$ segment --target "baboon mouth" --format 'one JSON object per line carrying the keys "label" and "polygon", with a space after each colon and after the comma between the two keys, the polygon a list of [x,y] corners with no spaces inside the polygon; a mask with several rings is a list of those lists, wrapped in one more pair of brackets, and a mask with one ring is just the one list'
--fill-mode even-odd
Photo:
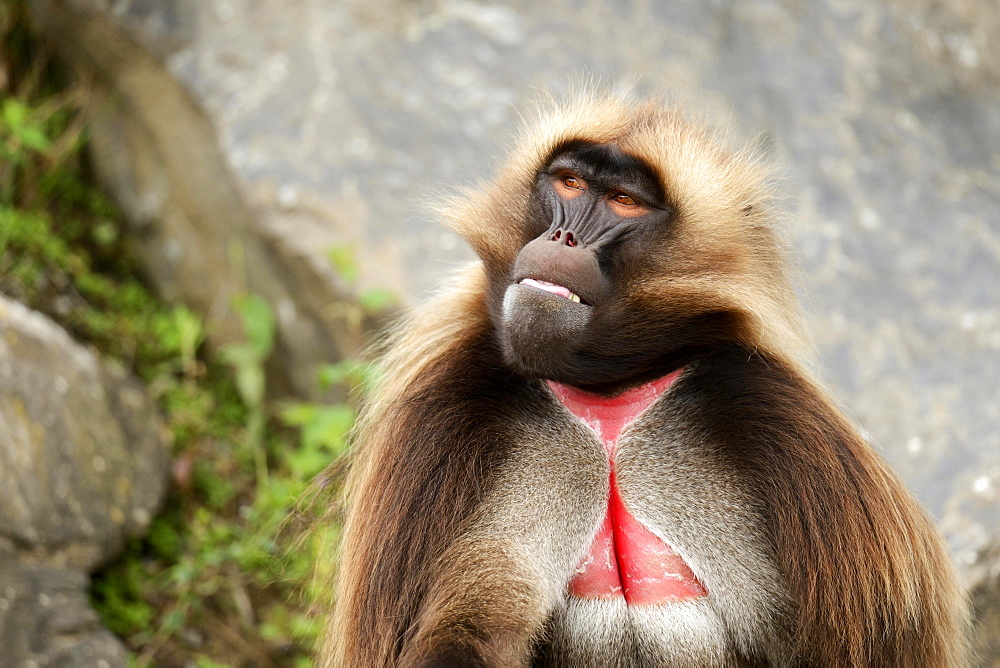
{"label": "baboon mouth", "polygon": [[538,289],[570,300],[577,303],[583,303],[579,295],[564,286],[544,280],[531,278],[524,278],[517,283],[520,285],[524,285]]}

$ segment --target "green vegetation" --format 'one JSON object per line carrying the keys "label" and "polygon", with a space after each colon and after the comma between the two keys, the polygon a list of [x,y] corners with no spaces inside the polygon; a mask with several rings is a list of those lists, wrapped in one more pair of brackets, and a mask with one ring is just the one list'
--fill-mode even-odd
{"label": "green vegetation", "polygon": [[[334,544],[338,527],[333,523],[308,533],[301,530],[320,510],[305,503],[312,478],[342,452],[355,415],[350,404],[293,403],[277,406],[267,398],[264,365],[273,348],[274,318],[267,302],[248,294],[233,305],[244,321],[245,342],[225,348],[214,359],[204,350],[205,333],[201,317],[182,306],[163,304],[143,282],[118,211],[93,185],[80,152],[86,143],[86,91],[63,72],[26,30],[23,4],[4,2],[0,12],[0,291],[52,316],[79,340],[118,360],[144,380],[160,404],[174,441],[173,485],[165,510],[153,522],[146,537],[130,541],[122,555],[93,578],[92,599],[107,626],[127,642],[136,665],[305,665],[319,632],[316,610],[322,588],[312,585],[318,547]],[[344,395],[367,382],[371,373],[365,365],[349,361],[321,369],[318,381],[328,388],[340,386]],[[384,306],[385,295],[369,295],[357,310]],[[350,269],[351,255],[338,251],[335,262]]]}

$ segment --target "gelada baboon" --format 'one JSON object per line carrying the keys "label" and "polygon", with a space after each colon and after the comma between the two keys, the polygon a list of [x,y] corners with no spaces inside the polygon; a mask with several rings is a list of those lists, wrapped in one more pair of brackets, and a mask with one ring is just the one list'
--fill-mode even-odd
{"label": "gelada baboon", "polygon": [[592,96],[543,111],[496,175],[450,199],[442,212],[480,258],[398,328],[385,360],[385,380],[360,424],[350,481],[337,601],[324,662],[335,667],[423,666],[964,666],[966,611],[941,539],[920,507],[812,377],[795,299],[786,276],[766,179],[749,151],[730,152],[678,110],[656,103]]}

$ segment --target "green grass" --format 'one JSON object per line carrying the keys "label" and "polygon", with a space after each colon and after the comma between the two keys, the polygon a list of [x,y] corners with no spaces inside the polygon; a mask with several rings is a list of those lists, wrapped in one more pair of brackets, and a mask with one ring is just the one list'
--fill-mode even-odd
{"label": "green grass", "polygon": [[[23,2],[0,2],[0,59],[7,67],[6,87],[0,87],[0,291],[50,315],[76,337],[139,375],[159,403],[173,439],[172,484],[165,508],[143,537],[130,540],[119,558],[94,575],[90,596],[104,623],[128,644],[134,665],[275,665],[306,666],[320,630],[318,614],[327,587],[313,578],[318,551],[336,542],[336,523],[316,524],[323,504],[307,502],[311,479],[343,451],[355,414],[352,405],[297,402],[276,405],[267,397],[264,365],[273,348],[274,317],[266,301],[248,294],[232,305],[243,318],[245,341],[225,348],[214,358],[205,352],[203,319],[183,306],[162,302],[144,282],[119,211],[93,184],[82,155],[86,144],[85,106],[88,95],[30,35]],[[345,387],[344,395],[370,381],[371,369],[353,361],[319,368],[317,383]],[[353,306],[361,312],[385,307],[388,296],[372,293]],[[349,280],[353,258],[339,250],[330,256]],[[321,527],[302,532],[301,524]]]}

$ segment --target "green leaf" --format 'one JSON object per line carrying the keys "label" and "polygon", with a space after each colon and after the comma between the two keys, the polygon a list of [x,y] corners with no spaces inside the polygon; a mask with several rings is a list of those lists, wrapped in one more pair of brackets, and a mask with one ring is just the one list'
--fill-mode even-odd
{"label": "green leaf", "polygon": [[199,316],[186,307],[178,306],[168,313],[164,314],[157,318],[153,325],[153,329],[157,336],[162,350],[167,354],[181,356],[185,361],[193,359],[205,336],[202,320]]}
{"label": "green leaf", "polygon": [[336,385],[347,385],[350,390],[360,389],[367,391],[374,386],[375,381],[377,380],[378,368],[375,364],[354,359],[347,359],[336,363],[321,366],[317,373],[318,379],[321,389],[328,389]]}
{"label": "green leaf", "polygon": [[377,312],[385,310],[395,305],[398,301],[395,294],[390,290],[382,288],[374,288],[359,294],[359,301],[363,309],[369,312]]}
{"label": "green leaf", "polygon": [[52,145],[49,139],[46,135],[43,129],[37,126],[26,126],[16,130],[15,135],[25,147],[40,153],[48,151]]}
{"label": "green leaf", "polygon": [[29,116],[29,109],[27,105],[15,98],[8,98],[4,102],[0,115],[5,125],[13,131],[21,127]]}
{"label": "green leaf", "polygon": [[99,246],[108,247],[115,243],[119,237],[119,232],[118,228],[114,222],[105,220],[92,227],[91,236]]}
{"label": "green leaf", "polygon": [[195,665],[199,668],[227,668],[229,664],[220,663],[204,655],[196,656]]}
{"label": "green leaf", "polygon": [[335,246],[327,250],[327,257],[336,272],[348,283],[352,283],[356,280],[359,273],[359,268],[356,251],[352,247],[344,246]]}
{"label": "green leaf", "polygon": [[335,451],[340,449],[355,420],[355,411],[347,405],[334,405],[323,407],[315,412],[313,419],[303,426],[302,435],[303,446],[307,449],[324,449]]}
{"label": "green leaf", "polygon": [[312,420],[319,409],[318,405],[309,403],[295,403],[285,405],[280,412],[280,416],[286,425],[299,427],[304,425]]}
{"label": "green leaf", "polygon": [[297,450],[284,451],[283,456],[288,468],[303,478],[310,478],[319,472],[344,451],[349,433],[356,419],[355,411],[349,406],[341,404],[333,405],[323,405],[308,403],[300,403],[287,405],[281,412],[281,418],[287,425],[300,427],[300,446]]}
{"label": "green leaf", "polygon": [[236,370],[236,382],[239,393],[246,403],[252,406],[260,405],[264,397],[265,381],[265,375],[263,370],[259,365],[247,364],[241,364]]}
{"label": "green leaf", "polygon": [[275,321],[272,308],[268,302],[258,295],[248,294],[236,298],[234,306],[241,317],[244,329],[248,339],[248,343],[256,354],[259,360],[263,362],[273,349],[275,325]]}

